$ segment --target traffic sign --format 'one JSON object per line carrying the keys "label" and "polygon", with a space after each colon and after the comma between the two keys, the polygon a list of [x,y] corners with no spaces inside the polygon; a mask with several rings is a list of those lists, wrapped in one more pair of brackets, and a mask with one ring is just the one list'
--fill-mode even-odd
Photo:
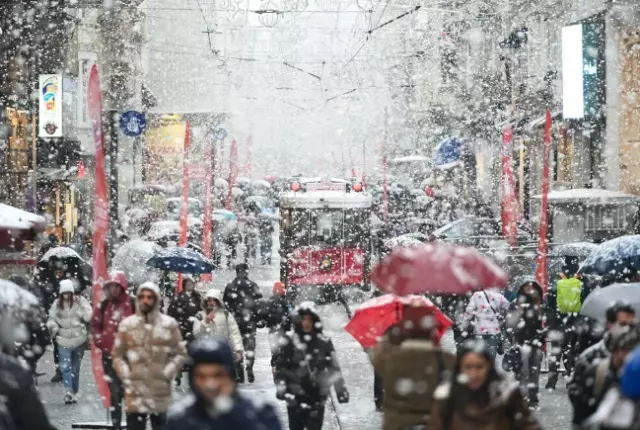
{"label": "traffic sign", "polygon": [[144,114],[136,111],[128,111],[121,115],[120,122],[120,126],[123,133],[127,136],[132,137],[136,137],[142,134],[142,133],[146,127],[146,120]]}
{"label": "traffic sign", "polygon": [[227,137],[227,133],[226,129],[222,128],[220,128],[215,131],[215,135],[218,140],[223,140]]}

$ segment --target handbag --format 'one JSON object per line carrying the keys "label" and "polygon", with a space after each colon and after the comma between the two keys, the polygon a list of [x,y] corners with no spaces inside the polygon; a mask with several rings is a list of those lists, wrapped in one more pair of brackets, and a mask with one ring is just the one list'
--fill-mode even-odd
{"label": "handbag", "polygon": [[495,310],[491,304],[490,300],[485,290],[482,290],[486,300],[490,308],[498,320],[500,327],[500,331],[498,343],[497,348],[497,353],[500,355],[504,355],[505,353],[503,336],[502,334],[503,330],[504,318],[498,313]]}

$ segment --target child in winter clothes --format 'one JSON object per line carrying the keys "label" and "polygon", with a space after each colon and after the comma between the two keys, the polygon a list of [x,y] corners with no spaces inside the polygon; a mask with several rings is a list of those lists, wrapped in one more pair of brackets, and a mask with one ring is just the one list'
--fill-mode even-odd
{"label": "child in winter clothes", "polygon": [[75,294],[73,281],[65,279],[60,282],[60,295],[53,303],[49,312],[49,319],[47,324],[59,347],[60,365],[65,390],[64,403],[69,404],[76,403],[79,386],[80,367],[88,339],[88,332],[87,328],[91,321],[92,313],[91,305],[84,297]]}

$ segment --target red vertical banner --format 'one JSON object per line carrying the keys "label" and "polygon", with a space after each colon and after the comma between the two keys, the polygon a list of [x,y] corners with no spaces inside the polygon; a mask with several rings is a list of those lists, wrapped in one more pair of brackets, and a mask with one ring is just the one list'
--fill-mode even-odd
{"label": "red vertical banner", "polygon": [[[183,165],[183,186],[182,201],[180,217],[180,226],[179,247],[186,247],[188,239],[188,218],[189,210],[188,206],[189,188],[189,157],[191,134],[190,122],[187,120],[185,130]],[[179,274],[178,277],[176,289],[177,293],[180,293],[182,289],[182,274]]]}
{"label": "red vertical banner", "polygon": [[384,154],[382,159],[383,165],[383,194],[382,198],[383,210],[383,219],[386,224],[388,221],[388,202],[389,198],[388,183],[388,163],[387,156]]}
{"label": "red vertical banner", "polygon": [[[99,307],[103,297],[103,287],[107,277],[107,236],[109,228],[109,202],[105,164],[105,152],[102,129],[102,98],[98,70],[95,64],[91,70],[88,83],[87,98],[88,109],[92,125],[92,129],[95,143],[95,191],[93,253],[93,268],[92,277],[93,289],[92,294],[93,312],[99,312]],[[93,375],[105,408],[110,408],[110,393],[102,365],[102,351],[91,341],[91,354]]]}
{"label": "red vertical banner", "polygon": [[251,178],[252,174],[252,135],[249,135],[247,139],[247,153],[244,167],[243,171],[243,175],[248,178]]}
{"label": "red vertical banner", "polygon": [[502,156],[502,176],[501,180],[502,196],[502,232],[510,246],[517,246],[517,219],[519,211],[514,182],[513,171],[511,163],[511,156],[513,135],[513,131],[511,127],[505,127],[503,131]]}
{"label": "red vertical banner", "polygon": [[[205,144],[205,197],[203,225],[203,233],[202,248],[205,256],[210,259],[212,256],[212,212],[213,208],[212,199],[213,174],[212,157],[213,152],[211,139],[208,139]],[[210,273],[201,275],[201,279],[204,281],[211,281],[212,277]]]}
{"label": "red vertical banner", "polygon": [[227,210],[231,210],[232,198],[233,197],[232,190],[236,183],[238,172],[238,154],[237,143],[234,139],[231,144],[230,150],[229,161],[229,174],[228,178],[229,186],[225,207]]}
{"label": "red vertical banner", "polygon": [[548,235],[548,203],[549,183],[550,153],[552,140],[551,135],[552,119],[550,111],[547,109],[546,114],[544,132],[544,149],[543,170],[542,183],[541,210],[539,224],[539,229],[538,250],[536,262],[536,280],[543,288],[545,295],[547,290],[547,271]]}

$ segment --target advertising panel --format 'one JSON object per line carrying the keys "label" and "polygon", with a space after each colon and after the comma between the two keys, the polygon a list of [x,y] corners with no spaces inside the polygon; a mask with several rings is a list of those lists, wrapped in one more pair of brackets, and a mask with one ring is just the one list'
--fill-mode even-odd
{"label": "advertising panel", "polygon": [[62,122],[63,98],[62,86],[63,82],[61,74],[48,74],[39,76],[39,137],[44,138],[53,138],[62,137]]}
{"label": "advertising panel", "polygon": [[169,118],[164,118],[152,125],[145,134],[147,158],[146,173],[147,183],[170,185],[174,185],[180,182],[183,176],[183,169],[184,147],[186,128],[186,122],[178,117],[173,117]]}

